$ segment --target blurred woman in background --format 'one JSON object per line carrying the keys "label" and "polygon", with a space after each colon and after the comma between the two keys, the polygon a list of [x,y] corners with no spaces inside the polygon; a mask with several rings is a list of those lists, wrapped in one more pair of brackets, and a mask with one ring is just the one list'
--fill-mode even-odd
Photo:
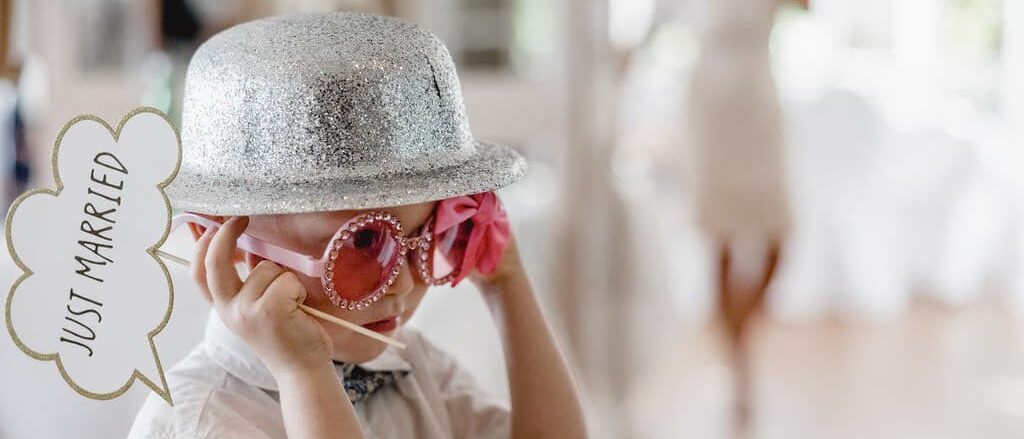
{"label": "blurred woman in background", "polygon": [[[718,309],[726,329],[735,379],[737,416],[742,423],[749,417],[751,398],[751,376],[749,354],[749,328],[752,317],[763,304],[766,290],[776,270],[783,240],[790,222],[784,178],[784,140],[782,117],[771,69],[769,42],[776,10],[783,0],[720,0],[701,3],[694,21],[697,25],[701,51],[692,79],[689,105],[696,180],[696,213],[698,225],[712,239],[717,257]],[[801,6],[807,8],[807,0],[802,0]]]}

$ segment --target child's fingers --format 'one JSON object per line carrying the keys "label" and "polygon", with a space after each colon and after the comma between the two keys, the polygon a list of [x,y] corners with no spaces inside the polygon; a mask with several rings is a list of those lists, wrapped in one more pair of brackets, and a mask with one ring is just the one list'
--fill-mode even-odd
{"label": "child's fingers", "polygon": [[298,279],[294,273],[286,271],[273,280],[270,285],[266,288],[266,292],[258,301],[260,307],[290,311],[297,309],[297,305],[306,299],[306,289]]}
{"label": "child's fingers", "polygon": [[206,256],[208,252],[209,246],[214,234],[214,230],[210,229],[205,229],[202,234],[197,238],[195,253],[193,260],[194,262],[190,266],[191,275],[193,279],[199,287],[200,291],[208,301],[212,303],[212,297],[207,282],[205,264]]}
{"label": "child's fingers", "polygon": [[235,217],[228,221],[216,231],[209,246],[205,260],[206,277],[209,289],[215,302],[225,302],[231,300],[238,292],[243,284],[234,265],[234,257],[237,239],[244,231],[248,224],[248,217]]}
{"label": "child's fingers", "polygon": [[284,272],[280,266],[268,260],[263,260],[258,263],[250,272],[242,287],[238,294],[238,299],[246,303],[252,303],[258,300],[264,293],[272,282]]}

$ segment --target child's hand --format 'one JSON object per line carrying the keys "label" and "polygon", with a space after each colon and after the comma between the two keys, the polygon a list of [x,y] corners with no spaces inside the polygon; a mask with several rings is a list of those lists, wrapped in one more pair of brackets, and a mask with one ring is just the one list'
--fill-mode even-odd
{"label": "child's hand", "polygon": [[474,270],[470,278],[481,290],[485,292],[494,290],[490,287],[499,285],[509,279],[525,274],[518,251],[518,247],[514,235],[510,231],[508,243],[500,262],[494,272],[487,274],[483,274],[478,270]]}
{"label": "child's hand", "polygon": [[234,265],[236,242],[248,225],[248,217],[234,217],[217,230],[207,230],[198,241],[195,260],[192,266],[192,276],[210,300],[224,323],[253,349],[275,377],[308,372],[317,368],[330,367],[334,351],[328,335],[316,320],[297,307],[306,297],[307,292],[294,273],[284,270],[276,264],[265,260],[256,265],[243,283]]}

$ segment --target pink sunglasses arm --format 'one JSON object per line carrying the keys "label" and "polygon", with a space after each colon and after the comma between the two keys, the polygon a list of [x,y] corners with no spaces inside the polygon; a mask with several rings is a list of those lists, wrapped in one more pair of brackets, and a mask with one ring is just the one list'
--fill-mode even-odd
{"label": "pink sunglasses arm", "polygon": [[[322,261],[270,243],[256,238],[246,234],[242,234],[237,241],[238,248],[293,269],[307,276],[320,278],[324,273],[324,265]],[[184,213],[172,217],[171,231],[185,223],[193,223],[211,229],[220,228],[223,224],[202,216],[190,213]]]}

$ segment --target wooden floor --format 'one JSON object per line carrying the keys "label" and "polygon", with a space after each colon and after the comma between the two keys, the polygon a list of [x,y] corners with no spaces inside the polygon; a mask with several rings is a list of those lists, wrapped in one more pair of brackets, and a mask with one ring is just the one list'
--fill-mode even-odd
{"label": "wooden floor", "polygon": [[797,324],[759,321],[753,347],[754,367],[754,392],[750,422],[737,423],[732,396],[731,375],[716,327],[692,330],[650,365],[652,369],[642,374],[627,403],[631,417],[630,429],[634,438],[769,438],[773,439],[816,438],[1024,438],[1024,317],[1014,317],[997,305],[985,304],[957,310],[920,305],[899,320],[869,323],[831,322]]}

